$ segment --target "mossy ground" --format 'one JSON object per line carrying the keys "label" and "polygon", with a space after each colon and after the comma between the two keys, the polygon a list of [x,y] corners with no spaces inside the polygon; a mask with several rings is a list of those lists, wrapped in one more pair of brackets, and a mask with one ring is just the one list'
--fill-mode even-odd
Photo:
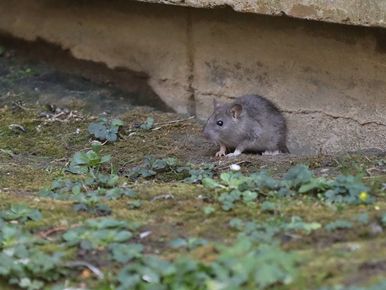
{"label": "mossy ground", "polygon": [[[379,223],[379,214],[386,212],[386,200],[382,185],[386,180],[385,168],[378,164],[386,158],[385,152],[368,152],[332,155],[300,156],[287,155],[279,156],[262,156],[244,155],[235,160],[223,159],[218,161],[212,157],[216,149],[201,137],[201,125],[198,121],[172,113],[165,113],[142,107],[134,107],[118,116],[124,123],[122,138],[116,143],[103,145],[102,154],[111,154],[113,167],[124,177],[127,170],[141,163],[144,157],[150,155],[157,157],[174,157],[183,163],[189,162],[197,164],[214,162],[216,174],[228,169],[230,163],[238,162],[246,173],[264,168],[276,176],[281,176],[291,166],[301,163],[308,165],[317,175],[362,174],[366,183],[370,185],[377,200],[375,204],[369,205],[336,207],[327,205],[312,197],[304,196],[272,199],[278,210],[274,213],[261,212],[259,203],[254,207],[239,205],[230,212],[222,211],[220,205],[199,197],[209,194],[203,186],[182,183],[177,173],[150,179],[140,179],[134,182],[127,180],[137,193],[143,204],[137,209],[129,209],[129,199],[108,202],[114,217],[126,220],[140,222],[143,229],[151,231],[151,235],[144,240],[145,252],[159,254],[171,258],[181,254],[167,247],[168,242],[179,237],[201,237],[214,242],[231,243],[237,234],[228,226],[229,221],[236,217],[247,220],[264,221],[276,216],[285,218],[297,215],[307,221],[325,224],[338,219],[351,219],[361,213],[368,213],[372,223]],[[0,63],[1,104],[0,113],[0,206],[3,210],[16,203],[24,203],[41,210],[44,217],[41,221],[29,222],[26,226],[37,234],[55,228],[72,225],[93,216],[87,213],[74,212],[71,202],[53,200],[39,197],[37,193],[57,178],[65,175],[64,168],[74,153],[90,147],[90,137],[86,128],[95,117],[84,111],[80,119],[57,120],[52,122],[38,116],[45,108],[40,104],[35,104],[37,79],[44,73],[45,66],[28,64],[2,59]],[[306,236],[298,236],[282,244],[284,248],[298,253],[304,258],[300,268],[300,277],[285,289],[316,289],[323,285],[365,285],[383,277],[386,263],[385,232],[372,233],[368,225],[352,229],[333,232],[322,230]],[[145,121],[148,116],[154,117],[158,130],[139,131],[132,135],[126,134],[130,128]],[[210,247],[202,247],[189,254],[203,260],[210,260],[215,254]],[[101,87],[85,81],[82,90],[96,96]],[[57,90],[58,100],[67,92],[57,83],[56,88],[49,91],[54,95]],[[211,216],[204,215],[202,208],[208,205],[213,206],[216,210]],[[12,123],[23,127],[25,131],[9,128]],[[171,195],[172,199],[156,199],[164,195]],[[75,102],[79,110],[80,104],[88,101],[84,97],[81,102]],[[21,107],[12,104],[20,100],[24,102]],[[54,84],[40,83],[42,87]],[[184,121],[174,123],[175,119]]]}

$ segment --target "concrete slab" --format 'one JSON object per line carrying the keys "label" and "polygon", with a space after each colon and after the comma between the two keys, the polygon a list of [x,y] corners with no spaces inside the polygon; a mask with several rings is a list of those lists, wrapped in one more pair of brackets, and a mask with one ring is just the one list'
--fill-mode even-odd
{"label": "concrete slab", "polygon": [[231,7],[234,11],[270,15],[284,15],[303,19],[307,19],[345,24],[368,26],[386,27],[386,1],[382,0],[283,0],[279,1],[265,0],[140,0],[138,1],[146,2],[193,7],[206,8],[225,7],[223,6]]}

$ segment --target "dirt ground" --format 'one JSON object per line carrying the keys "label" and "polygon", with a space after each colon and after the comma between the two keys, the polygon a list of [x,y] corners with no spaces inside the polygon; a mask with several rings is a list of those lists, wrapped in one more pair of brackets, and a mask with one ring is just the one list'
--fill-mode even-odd
{"label": "dirt ground", "polygon": [[[72,202],[40,197],[38,193],[58,178],[70,176],[65,170],[75,152],[90,150],[92,138],[86,128],[100,116],[108,118],[118,118],[123,121],[119,141],[102,145],[102,154],[111,154],[113,167],[121,179],[138,193],[141,207],[129,209],[130,199],[106,201],[115,218],[140,222],[142,226],[141,232],[152,232],[142,241],[146,252],[170,259],[187,253],[168,248],[168,241],[178,238],[201,237],[213,243],[232,244],[237,233],[229,227],[229,220],[236,218],[261,222],[270,220],[273,216],[260,208],[260,198],[254,208],[239,204],[232,211],[223,211],[218,203],[208,196],[208,189],[199,183],[186,183],[178,170],[163,172],[147,178],[128,179],[133,169],[144,164],[144,159],[149,156],[159,159],[173,157],[180,164],[201,168],[209,164],[215,179],[223,172],[228,172],[231,164],[239,164],[244,175],[265,169],[275,178],[282,178],[288,169],[298,164],[306,164],[317,177],[334,178],[338,175],[359,175],[375,199],[375,203],[337,206],[325,203],[314,196],[300,195],[280,198],[276,197],[268,198],[280,210],[272,215],[282,219],[297,216],[308,222],[316,222],[323,225],[342,219],[352,220],[357,215],[367,213],[369,221],[365,224],[333,231],[322,229],[306,235],[300,234],[282,235],[281,249],[299,254],[304,260],[297,266],[298,274],[295,280],[287,285],[275,285],[274,289],[318,289],[322,287],[341,287],[369,285],[383,280],[386,266],[385,231],[381,218],[386,211],[385,187],[386,181],[386,152],[377,150],[341,153],[333,155],[294,155],[262,156],[247,154],[235,159],[212,157],[218,149],[201,137],[202,123],[193,118],[169,112],[158,100],[154,99],[157,108],[135,106],[139,102],[123,87],[103,80],[103,73],[96,79],[77,73],[76,63],[67,67],[58,62],[54,64],[41,59],[33,59],[22,49],[4,47],[0,60],[0,205],[3,210],[16,203],[22,203],[40,210],[45,218],[39,222],[31,221],[25,225],[34,235],[56,229],[64,224],[72,225],[93,217],[95,213],[73,211]],[[205,245],[188,254],[202,261],[210,260],[215,253]],[[89,285],[90,289],[114,289],[94,286],[99,284],[91,278],[76,275],[69,278],[77,283]],[[102,268],[107,266],[98,255],[85,257],[78,253],[78,259],[82,258]],[[155,121],[149,130],[137,130],[151,116]],[[212,206],[216,212],[210,215],[203,213],[203,207]],[[7,289],[8,280],[4,277],[2,289]]]}

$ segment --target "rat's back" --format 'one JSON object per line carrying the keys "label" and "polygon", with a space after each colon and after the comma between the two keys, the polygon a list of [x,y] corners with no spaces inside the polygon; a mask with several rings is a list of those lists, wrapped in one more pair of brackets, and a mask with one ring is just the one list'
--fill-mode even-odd
{"label": "rat's back", "polygon": [[268,142],[266,143],[273,143],[269,145],[279,148],[277,149],[284,153],[289,153],[286,145],[287,133],[287,127],[285,118],[275,104],[263,97],[256,95],[245,95],[236,99],[234,103],[240,103],[247,112],[246,118],[250,119],[251,124],[257,122],[261,127],[264,136],[260,136]]}
{"label": "rat's back", "polygon": [[274,115],[274,116],[278,115],[282,116],[279,110],[274,103],[263,97],[258,95],[245,95],[240,97],[236,98],[236,102],[240,102],[246,109],[249,114],[251,117],[258,116],[262,114],[267,115]]}

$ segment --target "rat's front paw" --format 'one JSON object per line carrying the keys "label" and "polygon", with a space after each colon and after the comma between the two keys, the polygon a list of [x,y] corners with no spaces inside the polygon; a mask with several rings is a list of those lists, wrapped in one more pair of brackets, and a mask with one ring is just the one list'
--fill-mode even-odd
{"label": "rat's front paw", "polygon": [[219,150],[221,151],[216,152],[215,157],[221,157],[226,155],[225,151]]}
{"label": "rat's front paw", "polygon": [[215,155],[215,157],[221,157],[226,155],[226,146],[222,144],[220,144],[220,149]]}

